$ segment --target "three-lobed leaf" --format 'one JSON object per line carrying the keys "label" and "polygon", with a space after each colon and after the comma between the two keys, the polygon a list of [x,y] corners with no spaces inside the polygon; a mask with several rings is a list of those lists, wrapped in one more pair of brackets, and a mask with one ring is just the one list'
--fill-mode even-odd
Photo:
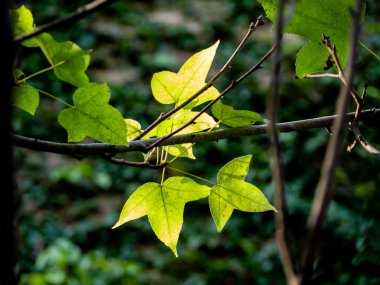
{"label": "three-lobed leaf", "polygon": [[[186,61],[181,68],[178,73],[168,72],[170,71],[164,71],[154,74],[151,83],[153,95],[157,101],[163,104],[174,104],[179,105],[188,99],[197,92],[205,85],[205,81],[215,55],[219,42],[218,40],[214,45],[195,54]],[[190,109],[205,102],[215,99],[219,94],[216,88],[210,87],[197,98],[195,99],[185,107]]]}
{"label": "three-lobed leaf", "polygon": [[249,166],[252,155],[248,155],[236,158],[228,163],[219,170],[217,177],[217,184],[211,189],[209,198],[210,210],[218,231],[220,233],[235,209],[247,212],[259,212],[271,210],[277,211],[268,201],[264,194],[255,186],[244,181],[249,169]]}
{"label": "three-lobed leaf", "polygon": [[223,104],[220,100],[212,106],[212,112],[215,117],[222,123],[228,126],[233,127],[241,127],[250,125],[263,120],[261,116],[257,113],[252,111],[244,110],[236,110],[231,106]]}
{"label": "three-lobed leaf", "polygon": [[[297,55],[296,64],[296,73],[299,78],[303,78],[306,74],[310,74],[323,71],[330,67],[325,63],[328,61],[329,53],[326,48],[322,43],[322,34],[328,35],[331,39],[332,43],[336,45],[338,56],[343,67],[348,53],[352,12],[355,1],[351,0],[333,1],[335,0],[321,0],[317,3],[314,1],[300,0],[295,2],[295,9],[291,19],[284,27],[284,32],[301,35],[309,40],[309,43],[302,48]],[[277,10],[278,0],[259,0],[263,7],[269,19],[275,21],[277,14]]]}
{"label": "three-lobed leaf", "polygon": [[117,144],[127,144],[127,125],[118,110],[108,104],[110,96],[110,91],[106,83],[101,84],[91,83],[83,87],[77,89],[73,96],[74,106],[64,110],[60,113],[58,119],[60,123],[68,132],[68,142],[78,142],[82,140],[87,136],[104,143]]}
{"label": "three-lobed leaf", "polygon": [[36,38],[41,49],[51,65],[54,66],[54,72],[58,78],[75,86],[78,87],[84,86],[90,82],[85,72],[87,70],[90,60],[89,51],[81,49],[79,46],[74,43],[69,41],[63,42],[57,42],[50,34],[44,33]]}
{"label": "three-lobed leaf", "polygon": [[134,220],[147,215],[151,226],[156,236],[178,256],[177,249],[178,238],[182,227],[184,207],[187,202],[198,200],[209,196],[210,187],[201,185],[186,177],[170,177],[161,184],[150,182],[139,187],[129,198],[125,204],[121,213],[119,220],[113,228],[115,228],[129,221]]}

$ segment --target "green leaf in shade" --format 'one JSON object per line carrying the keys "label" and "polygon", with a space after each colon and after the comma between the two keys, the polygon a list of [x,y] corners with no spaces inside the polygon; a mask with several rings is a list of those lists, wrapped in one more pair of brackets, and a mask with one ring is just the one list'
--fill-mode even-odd
{"label": "green leaf in shade", "polygon": [[129,198],[125,204],[120,215],[119,221],[115,224],[114,228],[118,227],[127,222],[147,215],[151,226],[156,236],[178,256],[177,249],[178,238],[182,227],[183,221],[184,206],[188,202],[197,200],[209,196],[210,188],[207,186],[201,185],[186,177],[170,177],[161,184],[150,182],[139,187]]}
{"label": "green leaf in shade", "polygon": [[125,123],[127,124],[127,140],[129,141],[133,139],[142,132],[141,126],[139,122],[135,120],[131,119],[125,119]]}
{"label": "green leaf in shade", "polygon": [[31,114],[33,116],[39,104],[39,92],[35,89],[32,87],[25,84],[19,84],[21,85],[14,86],[12,92],[12,94],[13,104],[19,108]]}
{"label": "green leaf in shade", "polygon": [[58,117],[59,122],[68,131],[68,142],[78,142],[82,140],[87,136],[104,143],[119,144],[127,144],[127,125],[119,111],[108,104],[110,96],[110,91],[106,83],[100,84],[91,83],[83,87],[78,88],[73,96],[74,106],[71,108],[63,110]]}
{"label": "green leaf in shade", "polygon": [[88,84],[89,80],[85,73],[90,61],[89,50],[84,50],[74,43],[69,41],[63,42],[56,42],[53,37],[46,33],[42,33],[37,39],[41,49],[52,66],[58,65],[54,69],[56,76],[63,81],[67,82],[77,87],[80,87]]}
{"label": "green leaf in shade", "polygon": [[236,209],[247,212],[259,212],[271,210],[277,211],[268,201],[262,192],[255,186],[244,181],[249,169],[249,166],[252,155],[248,155],[239,157],[231,161],[221,168],[217,176],[217,184],[211,189],[209,198],[210,210],[218,231],[221,232],[226,223],[232,214],[233,210]]}
{"label": "green leaf in shade", "polygon": [[[215,55],[219,42],[218,40],[214,45],[191,56],[184,64],[181,68],[178,73],[168,72],[170,71],[164,71],[154,74],[152,79],[151,86],[153,95],[157,101],[163,104],[174,104],[179,105],[185,101],[197,92],[205,85],[205,81]],[[190,109],[205,102],[215,99],[219,94],[216,88],[211,87],[200,95],[200,96],[185,107]]]}
{"label": "green leaf in shade", "polygon": [[[181,109],[166,120],[161,123],[150,132],[149,132],[147,137],[161,137],[167,135],[181,127],[189,121],[199,113],[188,109]],[[194,123],[190,125],[177,134],[185,134],[197,132],[212,128],[217,126],[217,124],[211,116],[205,113],[203,113],[200,117],[196,119]],[[191,143],[187,143],[185,144],[177,145],[166,147],[165,148],[168,152],[174,156],[189,157],[187,158],[195,159],[192,150]]]}
{"label": "green leaf in shade", "polygon": [[228,126],[233,127],[241,127],[250,125],[256,123],[254,122],[262,121],[262,117],[257,113],[252,111],[244,110],[236,110],[231,106],[225,105],[219,101],[212,106],[212,112],[215,117],[220,120],[220,122]]}
{"label": "green leaf in shade", "polygon": [[[301,35],[309,40],[309,43],[303,47],[297,55],[296,64],[296,73],[299,78],[303,78],[307,74],[309,74],[323,71],[329,67],[326,63],[330,54],[322,43],[322,34],[329,36],[332,42],[337,48],[337,53],[342,65],[344,66],[348,53],[352,12],[355,0],[344,0],[340,1],[330,0],[311,1],[305,0],[296,1],[294,14],[291,19],[284,28],[284,32]],[[263,7],[268,17],[274,22],[277,15],[277,8],[278,0],[259,0]]]}
{"label": "green leaf in shade", "polygon": [[[30,32],[31,32],[35,29],[33,16],[30,10],[29,10],[24,6],[19,7],[21,8],[16,9],[12,9],[10,10],[10,14],[12,21],[13,28],[14,32],[13,31],[14,36],[16,36]],[[33,38],[21,42],[21,44],[27,47],[38,47],[39,45],[37,41]]]}

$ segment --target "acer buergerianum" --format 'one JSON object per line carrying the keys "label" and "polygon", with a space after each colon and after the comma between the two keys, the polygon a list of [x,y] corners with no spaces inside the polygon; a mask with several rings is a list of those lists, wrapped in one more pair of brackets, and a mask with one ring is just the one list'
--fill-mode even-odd
{"label": "acer buergerianum", "polygon": [[[225,95],[250,74],[262,67],[262,63],[270,57],[277,44],[249,71],[222,91],[213,86],[214,81],[228,68],[230,61],[210,81],[206,81],[221,40],[211,42],[209,47],[199,51],[186,60],[177,72],[171,71],[161,71],[154,73],[151,82],[152,97],[158,102],[172,107],[171,111],[162,114],[151,125],[146,126],[126,114],[122,114],[114,107],[110,105],[111,90],[106,83],[91,82],[86,72],[90,64],[91,53],[71,41],[59,42],[51,34],[44,32],[21,42],[24,48],[33,49],[46,59],[46,68],[36,71],[32,74],[25,74],[18,65],[14,70],[13,104],[33,116],[38,110],[40,96],[47,96],[62,103],[62,109],[57,116],[57,120],[67,133],[67,142],[78,143],[90,139],[93,144],[88,147],[99,146],[98,142],[110,147],[108,151],[97,154],[111,162],[131,166],[158,168],[161,172],[161,181],[149,181],[140,186],[127,198],[114,229],[126,223],[146,216],[155,235],[178,257],[177,247],[184,219],[184,210],[187,203],[208,198],[210,212],[218,232],[222,231],[234,211],[251,212],[277,211],[276,207],[271,204],[260,189],[248,181],[247,176],[250,166],[252,154],[246,154],[225,163],[216,175],[216,182],[199,177],[172,167],[172,163],[179,159],[196,159],[193,150],[195,142],[191,140],[183,143],[165,144],[167,139],[174,135],[192,135],[196,133],[209,133],[222,128],[242,128],[264,122],[263,117],[257,112],[250,110],[239,110],[225,103],[223,99]],[[294,9],[289,9],[283,32],[294,34],[304,37],[307,44],[299,50],[295,64],[295,72],[298,78],[310,78],[314,75],[339,78],[345,85],[347,81],[343,71],[350,48],[350,35],[352,20],[351,12],[354,8],[355,1],[348,0],[337,2],[329,0],[317,2],[302,0],[296,2]],[[36,88],[29,80],[45,72],[53,72],[57,79],[75,88],[71,103],[64,101],[48,91]],[[24,6],[10,11],[15,37],[37,30],[31,11]],[[142,142],[141,149],[140,161],[128,161],[117,156],[117,146],[127,147],[136,142]],[[268,18],[275,22],[279,19],[278,1],[259,0]],[[232,61],[256,27],[264,23],[262,17],[252,24],[248,33],[230,59]],[[358,120],[361,110],[360,100],[353,94],[358,106],[354,121]],[[187,176],[167,176],[167,168]],[[82,150],[77,152],[78,157],[85,156]],[[72,144],[74,150],[76,144]]]}

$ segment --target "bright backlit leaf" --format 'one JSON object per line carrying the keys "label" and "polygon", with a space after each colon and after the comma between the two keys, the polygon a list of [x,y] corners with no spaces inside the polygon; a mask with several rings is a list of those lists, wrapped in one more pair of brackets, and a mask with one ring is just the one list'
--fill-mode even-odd
{"label": "bright backlit leaf", "polygon": [[[148,133],[148,137],[161,137],[167,135],[181,127],[189,121],[199,113],[188,109],[182,109],[174,114],[166,120],[161,123],[155,128],[150,132]],[[204,113],[187,127],[177,134],[186,134],[191,133],[198,132],[212,128],[218,126],[212,117],[206,113]],[[187,143],[185,144],[169,146],[165,148],[171,155],[176,156],[187,157],[192,159],[196,159],[192,151],[191,143]]]}
{"label": "bright backlit leaf", "polygon": [[104,143],[119,144],[127,144],[127,125],[118,110],[108,104],[110,96],[110,91],[108,87],[105,83],[99,84],[92,83],[77,89],[73,96],[74,107],[66,109],[61,112],[58,118],[59,122],[68,131],[68,142],[78,142],[82,140],[87,136]]}
{"label": "bright backlit leaf", "polygon": [[135,120],[131,119],[125,119],[125,123],[127,124],[127,140],[129,141],[133,139],[142,132],[141,126],[139,122]]}
{"label": "bright backlit leaf", "polygon": [[[193,55],[187,60],[181,68],[178,73],[168,72],[170,71],[164,71],[154,74],[152,79],[151,86],[153,95],[157,101],[163,104],[174,104],[179,105],[188,99],[198,91],[205,85],[206,78],[214,58],[219,42],[218,40],[214,45]],[[211,87],[200,95],[199,97],[186,106],[186,108],[192,108],[205,102],[212,100],[220,94],[215,87]]]}
{"label": "bright backlit leaf", "polygon": [[170,177],[161,184],[150,182],[139,187],[128,199],[123,208],[118,221],[113,228],[115,228],[129,221],[134,220],[147,215],[151,226],[157,237],[167,246],[171,249],[177,257],[177,245],[180,232],[182,227],[184,207],[187,202],[198,200],[209,196],[210,188],[207,186],[201,185],[186,177]]}
{"label": "bright backlit leaf", "polygon": [[215,117],[220,120],[220,122],[228,126],[233,127],[241,127],[250,125],[256,123],[254,122],[262,121],[262,117],[257,113],[252,111],[244,110],[235,110],[232,106],[224,105],[220,100],[212,106],[212,112]]}
{"label": "bright backlit leaf", "polygon": [[[13,28],[14,33],[13,31],[14,36],[16,36],[30,32],[34,31],[34,21],[32,13],[24,6],[24,5],[17,9],[11,9],[10,11],[10,15],[12,20]],[[21,44],[27,47],[37,47],[40,45],[39,44],[34,38],[23,41]]]}
{"label": "bright backlit leaf", "polygon": [[262,192],[255,186],[244,181],[247,175],[252,154],[236,158],[228,163],[219,170],[217,177],[217,184],[211,189],[209,198],[210,210],[218,231],[221,232],[226,223],[232,214],[234,209],[247,212],[259,212],[271,210],[277,211],[268,201]]}
{"label": "bright backlit leaf", "polygon": [[32,87],[25,84],[19,84],[21,85],[14,86],[12,92],[12,94],[13,104],[19,108],[31,114],[33,116],[39,104],[39,92],[35,89]]}
{"label": "bright backlit leaf", "polygon": [[56,42],[53,37],[46,33],[44,33],[36,38],[42,51],[52,66],[55,66],[54,71],[57,77],[63,81],[67,82],[77,87],[80,87],[88,84],[89,80],[85,73],[90,61],[89,51],[81,49],[79,46],[74,43],[69,41],[63,42]]}
{"label": "bright backlit leaf", "polygon": [[[317,5],[315,1],[301,0],[295,2],[295,10],[291,19],[284,28],[284,32],[301,35],[309,40],[309,43],[302,48],[297,55],[296,64],[296,73],[299,78],[303,78],[306,74],[310,74],[323,71],[329,67],[326,63],[328,61],[329,53],[326,48],[322,43],[322,34],[329,36],[332,43],[336,45],[338,56],[344,67],[348,53],[352,12],[355,1],[351,0],[333,1],[335,0],[320,0]],[[263,6],[268,18],[275,22],[277,14],[277,8],[278,0],[259,0]]]}

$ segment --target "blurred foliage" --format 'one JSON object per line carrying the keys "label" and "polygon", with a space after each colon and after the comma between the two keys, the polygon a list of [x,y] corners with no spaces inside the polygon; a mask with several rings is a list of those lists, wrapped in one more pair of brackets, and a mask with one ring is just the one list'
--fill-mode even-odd
{"label": "blurred foliage", "polygon": [[[261,284],[285,284],[282,268],[274,240],[273,213],[251,214],[236,212],[221,234],[217,234],[205,200],[186,206],[183,231],[180,237],[178,259],[154,237],[146,219],[133,222],[116,230],[111,230],[126,199],[140,185],[148,181],[159,181],[160,171],[130,168],[110,164],[95,157],[81,159],[17,149],[15,154],[19,200],[19,216],[18,223],[20,284]],[[166,109],[154,102],[150,89],[150,81],[154,72],[169,70],[175,72],[191,54],[221,40],[211,74],[217,71],[232,53],[250,25],[263,11],[258,2],[250,0],[170,1],[120,1],[72,25],[52,32],[58,41],[70,40],[92,51],[89,75],[92,81],[108,83],[112,90],[111,102],[124,116],[138,120],[144,128]],[[334,199],[329,212],[313,284],[380,284],[378,265],[380,230],[379,212],[380,184],[379,162],[358,146],[353,153],[343,153],[337,176]],[[329,134],[324,129],[317,129],[295,133],[281,134],[287,197],[289,204],[291,238],[299,267],[302,245],[305,239],[307,218]],[[332,114],[340,83],[333,79],[309,80],[295,80],[294,64],[296,52],[305,43],[302,38],[286,34],[284,41],[280,120],[285,121]],[[177,159],[175,167],[215,181],[217,170],[228,161],[238,156],[253,153],[253,162],[247,180],[259,186],[272,201],[271,181],[266,136],[254,136],[197,144],[193,150],[198,160]],[[35,117],[15,109],[14,131],[23,135],[64,142],[67,135],[56,120],[56,115],[64,106],[43,96]],[[251,109],[264,116],[266,99],[271,89],[271,60],[263,68],[248,78],[222,101],[239,109]],[[270,48],[273,38],[269,24],[256,32],[232,65],[232,69],[217,82],[216,87],[221,90],[250,67]],[[365,80],[370,86],[365,108],[379,107],[380,94],[380,63],[362,47],[358,60],[356,86],[360,89]],[[69,13],[87,1],[34,1],[13,1],[27,5],[32,10],[38,25]],[[361,41],[380,55],[380,6],[377,0],[367,1],[367,13]],[[50,73],[35,78],[34,85],[70,102],[74,91],[70,85],[55,80]],[[19,49],[19,58],[23,73],[30,74],[48,66],[42,56],[30,49]],[[372,122],[361,128],[367,139],[380,145],[379,122]],[[346,145],[351,144],[353,136],[347,132]]]}

